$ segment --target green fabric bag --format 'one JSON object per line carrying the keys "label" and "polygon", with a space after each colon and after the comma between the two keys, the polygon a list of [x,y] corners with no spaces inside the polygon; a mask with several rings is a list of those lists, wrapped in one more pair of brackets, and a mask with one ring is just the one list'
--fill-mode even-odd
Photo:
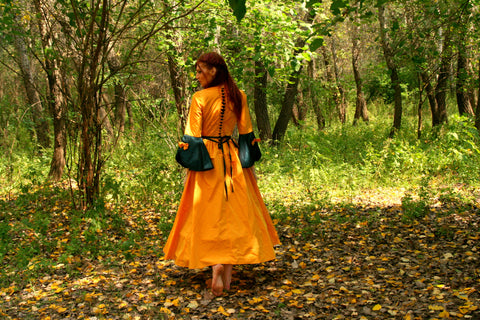
{"label": "green fabric bag", "polygon": [[210,158],[210,156],[202,138],[185,135],[182,138],[182,142],[183,142],[189,145],[186,149],[179,147],[177,150],[176,157],[176,161],[184,167],[194,171],[205,171],[213,169],[213,164]]}
{"label": "green fabric bag", "polygon": [[247,134],[239,135],[238,145],[239,147],[239,157],[243,168],[248,168],[253,166],[255,162],[261,158],[261,152],[257,141],[254,142],[255,136],[253,132]]}

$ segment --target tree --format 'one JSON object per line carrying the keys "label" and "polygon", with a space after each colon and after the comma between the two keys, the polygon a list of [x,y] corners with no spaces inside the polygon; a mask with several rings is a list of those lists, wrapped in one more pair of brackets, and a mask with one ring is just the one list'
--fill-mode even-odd
{"label": "tree", "polygon": [[318,130],[322,130],[326,127],[326,122],[324,114],[321,106],[318,92],[320,87],[319,82],[315,77],[314,66],[314,61],[310,60],[308,64],[307,71],[307,76],[309,80],[307,83],[307,87],[306,91],[309,99],[308,99],[311,103],[313,108],[317,124]]}
{"label": "tree", "polygon": [[[32,14],[30,5],[23,1],[13,2],[8,1],[0,6],[0,35],[1,43],[0,47],[15,63],[18,67],[18,71],[13,67],[8,68],[14,73],[21,77],[26,96],[28,107],[27,113],[30,117],[31,121],[33,125],[32,136],[35,136],[40,152],[50,146],[49,129],[49,125],[46,119],[44,100],[42,99],[41,92],[42,87],[38,81],[37,64],[35,64],[35,57],[32,53],[32,48],[35,44],[31,39],[30,27]],[[14,50],[9,49],[13,46]]]}
{"label": "tree", "polygon": [[472,18],[470,1],[465,1],[459,8],[459,13],[460,12],[457,25],[458,26],[456,39],[457,57],[456,84],[456,93],[458,110],[460,115],[469,115],[473,117],[474,113],[472,105],[475,102],[471,98],[473,95],[471,90],[469,90],[468,83],[471,76],[471,64],[469,56],[470,51],[470,47],[468,44],[468,39],[471,35],[471,20]]}
{"label": "tree", "polygon": [[[298,90],[299,77],[302,70],[305,58],[304,51],[306,51],[305,47],[307,40],[311,35],[308,33],[305,35],[299,35],[296,41],[295,49],[290,62],[292,70],[288,78],[280,112],[277,119],[272,135],[272,139],[274,143],[277,143],[283,139],[288,126],[288,124],[292,116],[292,110]],[[313,23],[316,12],[311,8],[305,12],[303,20],[307,25]]]}
{"label": "tree", "polygon": [[25,36],[25,31],[18,13],[14,18],[15,22],[14,27],[18,30],[13,35],[16,52],[16,61],[19,67],[28,102],[31,107],[31,116],[35,131],[38,144],[41,150],[50,147],[49,130],[49,125],[45,118],[43,103],[37,87],[37,73],[35,69]]}
{"label": "tree", "polygon": [[356,1],[354,10],[352,14],[352,18],[351,27],[350,33],[352,45],[351,51],[352,61],[352,68],[354,76],[356,88],[356,105],[353,123],[355,125],[359,119],[361,119],[368,124],[369,119],[367,106],[363,91],[363,81],[360,72],[359,64],[360,60],[360,38],[359,27],[358,8],[360,1]]}
{"label": "tree", "polygon": [[[403,110],[402,103],[402,96],[401,81],[399,77],[398,65],[397,65],[395,47],[391,40],[387,31],[387,21],[385,11],[385,5],[381,4],[378,8],[378,15],[380,38],[385,60],[389,70],[391,82],[394,92],[394,120],[392,130],[389,136],[393,136],[395,132],[401,128],[402,114]],[[396,24],[395,17],[391,23]]]}
{"label": "tree", "polygon": [[[80,115],[79,129],[80,133],[79,155],[77,164],[78,170],[77,180],[82,193],[82,207],[87,208],[94,203],[100,192],[100,177],[106,159],[102,128],[105,117],[101,115],[103,107],[102,93],[106,84],[122,71],[134,65],[140,60],[146,45],[154,35],[180,17],[188,14],[192,11],[175,11],[176,7],[156,6],[150,1],[146,0],[133,4],[125,0],[121,1],[99,0],[88,3],[74,1],[67,3],[60,1],[56,2],[54,7],[36,0],[37,8],[44,18],[41,22],[54,21],[57,26],[61,26],[65,39],[61,44],[70,49],[68,55],[61,50],[58,40],[53,37],[55,28],[43,28],[44,47],[53,51],[52,57],[63,57],[72,66],[73,88],[59,90],[60,76],[56,66],[47,74],[53,77],[51,87],[59,92],[54,99],[64,98],[63,92],[74,90],[75,94],[70,95],[73,111]],[[112,58],[120,45],[123,49],[118,61]],[[117,90],[117,99],[124,100],[124,93]],[[105,67],[110,60],[110,69]],[[63,101],[59,106],[65,106]],[[58,60],[52,60],[54,64]]]}
{"label": "tree", "polygon": [[65,86],[66,82],[64,73],[62,74],[63,67],[60,52],[56,49],[62,47],[57,44],[60,34],[59,30],[60,26],[54,18],[52,20],[52,13],[54,9],[54,4],[48,0],[35,0],[33,1],[38,18],[37,22],[42,48],[44,53],[42,66],[46,74],[48,85],[48,90],[47,99],[53,120],[54,134],[53,154],[50,169],[49,176],[56,181],[61,180],[66,162],[65,156],[67,140],[66,123],[67,103]]}
{"label": "tree", "polygon": [[268,73],[266,68],[261,60],[256,60],[255,65],[254,107],[259,135],[260,139],[264,140],[271,139],[272,135],[270,122],[268,113],[267,104],[267,85]]}

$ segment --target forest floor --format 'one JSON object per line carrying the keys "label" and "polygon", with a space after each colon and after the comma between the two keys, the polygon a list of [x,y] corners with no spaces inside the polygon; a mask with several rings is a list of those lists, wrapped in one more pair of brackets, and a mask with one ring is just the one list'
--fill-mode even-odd
{"label": "forest floor", "polygon": [[[97,234],[124,249],[88,254],[75,254],[69,246],[76,236],[89,242],[87,233],[74,234],[72,219],[60,201],[51,206],[48,197],[36,197],[34,201],[25,202],[18,199],[0,199],[1,223],[10,225],[0,232],[0,239],[10,239],[12,243],[1,259],[0,306],[0,319],[286,319],[480,319],[480,210],[478,206],[464,206],[457,203],[445,203],[426,209],[417,219],[409,219],[398,201],[356,202],[327,209],[306,206],[274,219],[282,244],[276,248],[277,260],[268,263],[235,267],[231,289],[214,298],[204,283],[211,277],[211,270],[187,270],[163,259],[161,253],[164,237],[158,230],[159,215],[147,209],[125,208],[126,228],[135,228],[139,217],[148,222],[141,237],[134,239],[136,245],[128,249],[120,239],[129,235],[116,235],[112,229],[97,230]],[[14,264],[20,251],[24,252],[29,244],[46,251],[31,258],[22,270]],[[43,230],[27,223],[32,220],[36,209],[49,213],[49,219]],[[43,241],[51,247],[36,246],[34,241]],[[78,223],[92,224],[91,218]]]}

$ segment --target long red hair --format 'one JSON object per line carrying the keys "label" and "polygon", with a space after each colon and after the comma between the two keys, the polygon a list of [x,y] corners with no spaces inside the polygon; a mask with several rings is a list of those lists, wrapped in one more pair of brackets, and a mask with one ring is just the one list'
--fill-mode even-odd
{"label": "long red hair", "polygon": [[227,95],[234,105],[234,111],[238,118],[240,118],[242,110],[242,95],[235,82],[229,73],[228,68],[225,61],[221,55],[215,52],[210,52],[201,55],[198,59],[195,66],[197,67],[199,63],[204,63],[208,69],[215,67],[217,71],[214,79],[209,83],[207,87],[211,87],[220,85],[224,84],[226,88]]}

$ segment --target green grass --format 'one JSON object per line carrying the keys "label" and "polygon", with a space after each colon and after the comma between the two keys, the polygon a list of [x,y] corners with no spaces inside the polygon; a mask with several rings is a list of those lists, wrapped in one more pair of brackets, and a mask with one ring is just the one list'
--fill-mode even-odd
{"label": "green grass", "polygon": [[388,139],[388,125],[380,123],[367,125],[363,124],[359,127],[348,126],[333,128],[320,132],[308,126],[302,132],[291,126],[284,143],[278,147],[263,147],[263,160],[257,166],[262,178],[259,182],[262,190],[271,199],[281,199],[285,205],[308,202],[320,204],[329,202],[334,198],[350,199],[361,194],[366,190],[385,189],[403,189],[416,196],[423,190],[429,193],[422,195],[424,202],[443,194],[448,197],[448,193],[467,202],[473,201],[479,182],[480,165],[479,136],[470,120],[452,117],[449,125],[436,132],[430,132],[422,139],[417,139],[415,131],[402,131],[393,139]]}

